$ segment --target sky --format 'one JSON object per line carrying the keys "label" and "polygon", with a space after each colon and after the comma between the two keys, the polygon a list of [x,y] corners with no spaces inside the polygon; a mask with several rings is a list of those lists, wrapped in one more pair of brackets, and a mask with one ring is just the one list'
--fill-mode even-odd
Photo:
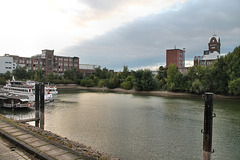
{"label": "sky", "polygon": [[0,0],[0,55],[2,56],[6,53],[26,57],[30,57],[37,54],[41,54],[41,50],[46,49],[54,49],[54,54],[61,56],[76,56],[80,58],[80,64],[87,64],[98,65],[117,71],[121,71],[125,65],[131,70],[146,69],[157,70],[158,66],[166,66],[166,49],[172,49],[175,47],[180,49],[185,48],[186,50],[185,56],[186,66],[191,66],[193,63],[194,56],[202,56],[204,50],[208,49],[209,38],[215,33],[221,40],[221,54],[226,54],[233,51],[235,47],[240,45],[240,16],[239,12],[240,0],[50,0]]}

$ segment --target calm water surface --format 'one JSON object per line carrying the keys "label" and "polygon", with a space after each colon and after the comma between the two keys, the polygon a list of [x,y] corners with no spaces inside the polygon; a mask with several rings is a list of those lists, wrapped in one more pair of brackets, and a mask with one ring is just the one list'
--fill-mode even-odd
{"label": "calm water surface", "polygon": [[[46,105],[45,122],[45,129],[51,131],[69,139],[83,143],[93,148],[113,155],[118,157],[122,160],[138,160],[181,159],[188,160],[198,159],[202,159],[202,135],[200,131],[203,127],[203,120],[204,102],[200,99],[167,98],[163,97],[127,94],[99,92],[93,92],[69,89],[60,91],[54,102]],[[232,101],[220,100],[214,99],[214,112],[217,116],[213,122],[213,147],[216,152],[212,155],[212,159],[240,159],[240,101]],[[30,110],[20,111],[15,111],[0,109],[1,113],[16,119],[20,119],[33,117],[34,111]]]}

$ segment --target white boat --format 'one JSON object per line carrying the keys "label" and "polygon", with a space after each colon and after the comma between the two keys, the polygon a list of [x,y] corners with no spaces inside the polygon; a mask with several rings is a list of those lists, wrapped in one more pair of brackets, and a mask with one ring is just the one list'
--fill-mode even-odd
{"label": "white boat", "polygon": [[[56,85],[52,84],[47,83],[49,84],[47,85],[45,85],[45,90],[46,92],[54,95],[58,94],[57,88]],[[31,81],[30,80],[26,81],[26,84],[31,86],[35,86],[36,82],[35,81]]]}
{"label": "white boat", "polygon": [[2,90],[9,93],[21,95],[25,95],[27,96],[35,94],[35,88],[36,87],[25,84],[23,81],[12,81],[8,80],[7,82],[6,80],[6,84],[7,85],[3,86]]}
{"label": "white boat", "polygon": [[55,85],[49,85],[49,84],[45,86],[45,91],[50,93],[50,94],[54,95],[58,94],[58,93],[57,89]]}
{"label": "white boat", "polygon": [[[13,94],[17,95],[28,96],[29,101],[35,101],[35,85],[30,85],[22,81],[16,81],[12,80],[14,81],[7,81],[5,86],[2,89],[3,91]],[[45,103],[50,102],[54,100],[52,94],[50,92],[46,92],[46,90],[45,89],[44,100],[45,98]]]}

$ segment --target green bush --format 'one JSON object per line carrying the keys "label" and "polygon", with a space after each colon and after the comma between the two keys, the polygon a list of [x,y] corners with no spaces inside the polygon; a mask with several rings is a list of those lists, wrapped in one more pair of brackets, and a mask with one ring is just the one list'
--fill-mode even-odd
{"label": "green bush", "polygon": [[80,85],[86,87],[94,87],[95,85],[94,81],[91,79],[83,79],[80,81]]}
{"label": "green bush", "polygon": [[81,81],[80,79],[80,86],[84,86],[85,87],[87,83],[87,80],[86,79],[82,79]]}
{"label": "green bush", "polygon": [[128,76],[123,83],[120,84],[120,87],[124,89],[129,90],[133,88],[133,77],[132,76]]}
{"label": "green bush", "polygon": [[98,86],[100,88],[104,87],[104,81],[103,80],[99,80],[98,83],[97,87]]}
{"label": "green bush", "polygon": [[121,85],[121,88],[128,90],[132,89],[133,86],[131,82],[129,81],[123,81],[125,82],[121,83],[120,87]]}
{"label": "green bush", "polygon": [[108,79],[105,81],[106,85],[106,87],[110,88],[111,89],[117,88],[118,86],[119,81],[117,77],[113,77],[113,78]]}
{"label": "green bush", "polygon": [[229,82],[229,93],[235,95],[240,95],[240,78],[238,78]]}
{"label": "green bush", "polygon": [[135,89],[139,91],[150,91],[155,89],[156,87],[156,81],[153,77],[152,71],[144,69],[146,70],[139,70],[134,73],[134,81],[133,79]]}

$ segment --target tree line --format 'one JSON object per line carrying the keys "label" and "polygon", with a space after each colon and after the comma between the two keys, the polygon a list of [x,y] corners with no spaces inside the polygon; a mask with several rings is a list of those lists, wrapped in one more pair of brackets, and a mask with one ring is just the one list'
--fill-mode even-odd
{"label": "tree line", "polygon": [[[15,77],[15,79],[24,80],[30,79],[31,80],[54,83],[57,84],[61,83],[64,84],[74,83],[82,86],[89,87],[107,87],[111,89],[118,88],[122,88],[127,90],[134,89],[138,91],[142,91],[163,90],[175,92],[184,92],[197,94],[201,94],[205,92],[212,92],[216,94],[233,95],[240,95],[240,46],[234,49],[234,50],[223,57],[218,58],[211,66],[193,66],[189,68],[187,74],[182,74],[174,64],[170,64],[166,69],[161,65],[158,69],[158,74],[154,75],[149,69],[133,71],[129,71],[128,67],[126,66],[123,67],[123,71],[115,73],[105,67],[106,68],[101,69],[100,65],[91,75],[84,76],[82,72],[76,69],[68,70],[64,72],[64,75],[49,73],[45,76],[41,70],[33,71],[28,71],[24,68],[18,68],[12,72]],[[4,75],[0,76],[0,83],[4,84],[6,80],[11,78],[11,74],[8,72]]]}

